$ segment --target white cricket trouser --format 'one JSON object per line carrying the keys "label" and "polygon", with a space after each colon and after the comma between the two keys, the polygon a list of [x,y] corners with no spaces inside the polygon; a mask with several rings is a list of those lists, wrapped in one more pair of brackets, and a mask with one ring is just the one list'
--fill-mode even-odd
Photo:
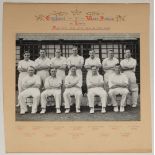
{"label": "white cricket trouser", "polygon": [[44,108],[45,110],[47,103],[47,99],[48,97],[53,95],[56,103],[56,108],[60,108],[61,102],[61,89],[48,89],[44,91],[41,93],[41,108]]}
{"label": "white cricket trouser", "polygon": [[37,111],[37,108],[39,104],[40,100],[40,90],[37,88],[27,88],[27,89],[22,91],[19,95],[19,100],[20,108],[21,112],[22,110],[26,112],[27,110],[26,98],[32,96],[33,98],[32,111]]}
{"label": "white cricket trouser", "polygon": [[103,108],[106,107],[107,99],[107,93],[106,92],[103,88],[99,87],[101,88],[98,87],[96,88],[92,88],[88,89],[88,100],[89,106],[90,108],[94,108],[94,99],[95,95],[98,95],[101,99],[102,106]]}
{"label": "white cricket trouser", "polygon": [[126,98],[129,92],[130,91],[126,88],[113,88],[115,89],[110,89],[109,91],[109,95],[111,99],[113,106],[118,106],[118,104],[116,100],[116,95],[120,95],[119,94],[122,96],[120,104],[120,106],[125,106],[126,104],[125,105]]}
{"label": "white cricket trouser", "polygon": [[23,78],[27,76],[29,74],[26,72],[21,72],[19,73],[18,84],[18,90],[19,94],[23,91],[22,84],[22,82]]}
{"label": "white cricket trouser", "polygon": [[45,80],[48,76],[49,78],[49,71],[47,70],[40,70],[42,71],[37,71],[37,74],[40,78],[44,86]]}
{"label": "white cricket trouser", "polygon": [[136,77],[134,72],[132,71],[124,71],[124,74],[128,77],[129,83],[129,89],[131,92],[132,104],[137,105],[138,95],[138,86],[136,82]]}
{"label": "white cricket trouser", "polygon": [[70,104],[71,98],[69,97],[74,96],[75,96],[76,104],[76,108],[79,109],[80,109],[81,102],[82,92],[80,88],[74,88],[76,87],[72,88],[66,88],[64,94],[63,95],[65,103],[65,108],[67,109],[71,108],[70,107],[71,102]]}

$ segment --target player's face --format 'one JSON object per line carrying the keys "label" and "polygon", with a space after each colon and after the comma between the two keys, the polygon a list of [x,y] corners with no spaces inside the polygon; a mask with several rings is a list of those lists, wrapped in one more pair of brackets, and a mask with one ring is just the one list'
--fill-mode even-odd
{"label": "player's face", "polygon": [[90,51],[89,54],[91,58],[94,58],[95,56],[95,52],[94,51]]}
{"label": "player's face", "polygon": [[75,54],[75,57],[78,53],[78,49],[77,48],[73,48],[72,51],[74,56]]}
{"label": "player's face", "polygon": [[97,70],[95,66],[93,69],[92,67],[92,74],[95,75],[97,74]]}
{"label": "player's face", "polygon": [[72,67],[71,70],[71,74],[74,75],[76,74],[76,67]]}
{"label": "player's face", "polygon": [[40,50],[40,55],[41,57],[45,57],[46,55],[44,50]]}
{"label": "player's face", "polygon": [[115,73],[118,74],[121,72],[121,67],[119,66],[115,66]]}
{"label": "player's face", "polygon": [[56,69],[51,69],[50,72],[52,77],[55,77],[56,75]]}
{"label": "player's face", "polygon": [[34,73],[36,71],[31,67],[29,67],[28,69],[28,73],[31,77]]}
{"label": "player's face", "polygon": [[25,53],[24,55],[24,59],[27,60],[31,59],[30,58],[30,53]]}
{"label": "player's face", "polygon": [[56,57],[60,58],[59,57],[61,56],[61,52],[60,49],[57,49],[56,52]]}
{"label": "player's face", "polygon": [[126,50],[125,53],[126,58],[130,58],[131,57],[131,53],[130,50]]}
{"label": "player's face", "polygon": [[109,58],[113,58],[114,57],[114,53],[111,51],[109,51],[108,56]]}

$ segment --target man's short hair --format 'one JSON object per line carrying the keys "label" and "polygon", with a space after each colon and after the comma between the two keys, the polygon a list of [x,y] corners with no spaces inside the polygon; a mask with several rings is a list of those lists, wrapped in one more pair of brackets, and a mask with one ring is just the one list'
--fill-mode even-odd
{"label": "man's short hair", "polygon": [[120,63],[118,63],[114,65],[117,67],[121,67]]}
{"label": "man's short hair", "polygon": [[35,72],[35,68],[34,66],[29,66],[28,69],[31,68],[33,68]]}
{"label": "man's short hair", "polygon": [[91,65],[91,69],[96,68],[97,70],[97,66],[93,65],[92,67]]}
{"label": "man's short hair", "polygon": [[70,69],[74,67],[77,68],[75,65],[71,65],[70,68]]}
{"label": "man's short hair", "polygon": [[58,51],[58,49],[61,53],[61,49],[60,48],[56,48],[55,52],[56,51]]}
{"label": "man's short hair", "polygon": [[54,67],[50,67],[50,70],[55,69],[56,71],[56,68]]}
{"label": "man's short hair", "polygon": [[78,48],[78,45],[77,44],[73,44],[73,48]]}
{"label": "man's short hair", "polygon": [[72,49],[77,49],[78,51],[78,47],[77,46],[73,46]]}
{"label": "man's short hair", "polygon": [[30,51],[26,50],[25,52],[24,50],[24,54],[30,54]]}
{"label": "man's short hair", "polygon": [[40,48],[39,51],[43,50],[44,51],[45,51],[46,53],[45,48]]}
{"label": "man's short hair", "polygon": [[96,53],[94,49],[91,49],[90,48],[89,53],[92,52]]}
{"label": "man's short hair", "polygon": [[131,53],[131,49],[127,48],[126,50],[125,48],[125,54],[126,52],[126,51],[130,51]]}
{"label": "man's short hair", "polygon": [[112,50],[108,50],[108,52],[110,52],[114,53],[114,51]]}

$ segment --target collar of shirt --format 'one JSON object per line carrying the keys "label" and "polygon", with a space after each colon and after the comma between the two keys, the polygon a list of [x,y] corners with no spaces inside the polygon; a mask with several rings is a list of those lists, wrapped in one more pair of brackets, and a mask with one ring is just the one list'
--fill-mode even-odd
{"label": "collar of shirt", "polygon": [[80,77],[77,75],[74,76],[70,74],[69,77],[73,79],[78,78]]}
{"label": "collar of shirt", "polygon": [[48,59],[46,58],[48,57],[41,58],[40,56],[39,59],[44,60]]}
{"label": "collar of shirt", "polygon": [[78,77],[76,73],[76,75],[72,75],[70,74],[71,77]]}
{"label": "collar of shirt", "polygon": [[94,75],[93,74],[90,76],[94,77],[98,77],[99,75],[98,74]]}
{"label": "collar of shirt", "polygon": [[124,59],[127,61],[131,61],[133,59],[131,57],[129,58]]}
{"label": "collar of shirt", "polygon": [[89,75],[91,76],[87,77],[93,81],[95,80],[96,82],[96,78],[97,79],[101,77],[98,75]]}
{"label": "collar of shirt", "polygon": [[70,55],[75,58],[77,57],[81,57],[79,55],[73,56],[75,55]]}
{"label": "collar of shirt", "polygon": [[96,55],[93,59],[90,57],[88,58],[91,60],[96,60],[97,59]]}
{"label": "collar of shirt", "polygon": [[23,61],[28,62],[32,61],[30,59],[26,61],[24,58]]}
{"label": "collar of shirt", "polygon": [[117,77],[125,75],[122,73],[118,74],[117,75],[114,71],[113,76],[117,76]]}
{"label": "collar of shirt", "polygon": [[116,58],[113,57],[112,59],[108,58],[109,61],[112,61]]}
{"label": "collar of shirt", "polygon": [[54,58],[57,60],[61,60],[63,58],[61,57],[57,58],[57,57]]}
{"label": "collar of shirt", "polygon": [[57,79],[56,75],[55,77],[50,76],[51,79]]}
{"label": "collar of shirt", "polygon": [[28,77],[32,78],[35,77],[35,74],[31,75],[33,76],[28,75]]}

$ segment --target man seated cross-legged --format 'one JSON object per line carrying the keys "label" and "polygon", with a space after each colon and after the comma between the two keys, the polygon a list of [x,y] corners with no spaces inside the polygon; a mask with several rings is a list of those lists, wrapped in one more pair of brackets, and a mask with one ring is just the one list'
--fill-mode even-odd
{"label": "man seated cross-legged", "polygon": [[65,86],[66,88],[64,94],[63,93],[65,104],[65,109],[66,109],[65,113],[69,113],[70,111],[70,104],[71,98],[70,98],[72,95],[75,96],[76,104],[76,112],[79,113],[80,113],[80,108],[82,93],[81,86],[82,88],[82,80],[80,76],[78,74],[77,76],[76,70],[76,66],[72,65],[74,66],[70,66],[70,72],[72,73],[68,74],[68,75],[65,80]]}
{"label": "man seated cross-legged", "polygon": [[92,66],[91,68],[92,72],[92,75],[88,76],[87,79],[88,96],[88,100],[90,109],[90,113],[94,113],[94,99],[95,95],[97,95],[101,98],[102,108],[101,112],[104,113],[106,112],[106,108],[105,110],[106,106],[107,98],[107,94],[103,87],[104,86],[103,77],[99,74],[96,66]]}
{"label": "man seated cross-legged", "polygon": [[114,107],[114,111],[117,112],[119,111],[118,106],[118,102],[117,104],[116,97],[117,95],[121,95],[122,97],[121,96],[120,107],[120,112],[124,112],[125,110],[125,108],[123,108],[127,105],[125,104],[126,98],[129,92],[128,87],[128,79],[124,73],[121,73],[121,68],[120,64],[116,64],[115,67],[115,71],[112,76],[110,76],[108,81],[109,89],[109,95],[111,99],[112,103]]}
{"label": "man seated cross-legged", "polygon": [[37,112],[38,104],[39,106],[40,96],[40,90],[39,90],[41,83],[40,77],[39,76],[34,74],[35,70],[36,69],[32,66],[29,66],[28,69],[28,75],[22,80],[21,85],[23,90],[19,95],[19,99],[18,97],[19,101],[20,109],[20,114],[24,114],[28,111],[27,107],[26,98],[31,97],[33,97],[32,112],[30,113],[35,114]]}
{"label": "man seated cross-legged", "polygon": [[50,71],[50,76],[46,78],[44,88],[45,86],[45,90],[42,92],[41,97],[41,107],[42,109],[40,113],[43,114],[46,112],[47,99],[48,97],[53,95],[55,99],[56,105],[56,113],[61,113],[60,107],[61,105],[61,88],[62,82],[61,78],[56,76],[56,70],[55,68],[51,68]]}

